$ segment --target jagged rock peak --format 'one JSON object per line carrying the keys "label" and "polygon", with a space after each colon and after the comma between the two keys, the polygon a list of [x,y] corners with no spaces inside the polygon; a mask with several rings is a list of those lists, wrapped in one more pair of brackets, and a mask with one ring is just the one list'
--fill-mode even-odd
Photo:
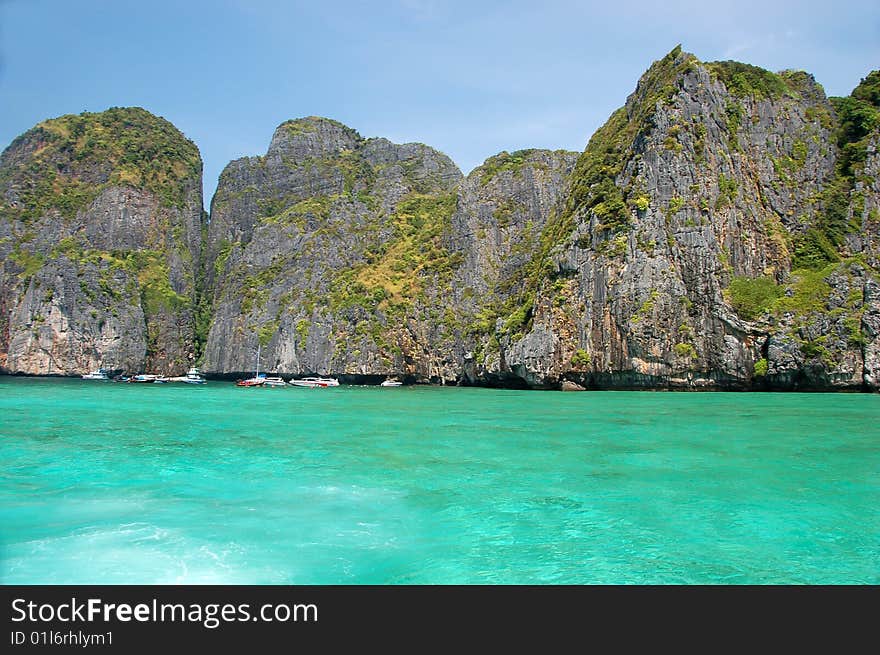
{"label": "jagged rock peak", "polygon": [[653,106],[658,101],[674,92],[676,83],[680,77],[693,70],[700,63],[696,56],[682,50],[680,44],[661,59],[654,62],[640,78],[633,93],[627,98],[626,106],[631,116],[637,104],[646,103]]}
{"label": "jagged rock peak", "polygon": [[354,148],[363,143],[363,138],[354,130],[337,121],[321,117],[310,116],[286,121],[277,127],[270,143],[267,156],[271,157],[276,154],[280,156],[298,161],[302,161],[311,158],[319,158]]}
{"label": "jagged rock peak", "polygon": [[785,96],[805,101],[820,102],[825,100],[824,88],[817,83],[813,75],[801,70],[786,70],[775,72],[753,65],[731,60],[702,62],[693,54],[682,50],[680,44],[663,57],[654,62],[641,77],[633,93],[628,97],[626,105],[630,110],[638,103],[648,102],[652,106],[658,101],[667,102],[684,84],[682,79],[689,75],[699,75],[706,70],[713,82],[721,82],[728,93],[739,98],[752,97],[758,100],[775,100]]}
{"label": "jagged rock peak", "polygon": [[425,174],[435,174],[445,181],[455,183],[462,177],[461,172],[448,156],[422,143],[396,144],[385,138],[364,138],[355,130],[334,119],[314,116],[287,120],[277,127],[273,135],[266,157],[272,164],[277,159],[291,165],[304,165],[314,162],[321,162],[356,150],[370,166],[418,164],[426,169]]}

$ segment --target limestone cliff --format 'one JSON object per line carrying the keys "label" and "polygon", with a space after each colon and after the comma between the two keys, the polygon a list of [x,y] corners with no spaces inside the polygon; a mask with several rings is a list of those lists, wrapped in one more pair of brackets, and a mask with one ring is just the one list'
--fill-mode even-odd
{"label": "limestone cliff", "polygon": [[206,278],[212,283],[215,312],[207,343],[205,367],[208,372],[244,372],[253,368],[258,343],[262,343],[262,368],[287,373],[319,373],[377,375],[408,371],[427,371],[437,363],[437,354],[429,347],[449,337],[438,317],[443,313],[441,290],[447,288],[455,261],[441,241],[450,229],[456,201],[454,189],[462,175],[447,156],[420,144],[395,145],[384,139],[364,139],[351,129],[328,119],[309,118],[286,122],[276,130],[266,156],[235,161],[224,170],[212,207],[208,252],[214,255]]}
{"label": "limestone cliff", "polygon": [[477,376],[508,370],[534,385],[553,386],[568,378],[584,386],[843,388],[877,387],[877,317],[876,222],[876,137],[859,135],[868,157],[841,163],[849,144],[834,106],[810,76],[796,71],[777,74],[734,62],[704,64],[677,48],[645,74],[625,105],[594,135],[576,167],[565,208],[548,222],[516,315],[522,318],[491,334],[501,353],[477,371]]}
{"label": "limestone cliff", "polygon": [[200,255],[202,215],[201,161],[197,148],[171,124],[140,109],[115,108],[102,113],[66,116],[46,121],[16,139],[0,156],[0,371],[33,374],[79,374],[99,366],[133,372],[148,370],[165,373],[180,372],[194,359],[193,320],[196,263]]}
{"label": "limestone cliff", "polygon": [[413,380],[558,388],[566,380],[588,387],[863,388],[876,386],[878,352],[876,126],[862,119],[877,104],[868,90],[831,102],[809,74],[789,71],[777,74],[736,62],[703,63],[677,48],[647,71],[628,100],[592,138],[584,154],[532,150],[497,154],[463,180],[448,158],[422,145],[397,146],[380,139],[365,140],[339,123],[314,117],[280,125],[265,156],[232,162],[223,174],[213,208],[208,247],[215,313],[208,341],[206,367],[217,373],[251,369],[257,342],[263,342],[263,368],[284,373],[324,373],[361,376],[404,375]]}
{"label": "limestone cliff", "polygon": [[352,130],[327,119],[309,118],[286,122],[277,129],[266,156],[235,161],[223,172],[213,205],[208,241],[214,264],[204,277],[213,285],[215,313],[207,343],[205,370],[216,373],[244,372],[254,367],[257,344],[262,344],[261,368],[282,373],[369,376],[397,375],[423,381],[455,382],[460,378],[472,324],[490,296],[500,293],[499,283],[514,276],[528,258],[529,249],[558,201],[577,154],[530,151],[495,156],[465,180],[447,156],[420,144],[395,145],[383,139],[363,139]]}
{"label": "limestone cliff", "polygon": [[94,366],[171,371],[197,358],[208,374],[232,376],[252,371],[259,346],[261,370],[293,375],[333,374],[349,381],[375,381],[391,374],[412,381],[553,388],[877,389],[880,378],[880,73],[872,73],[846,98],[829,98],[809,74],[794,71],[772,72],[737,62],[704,63],[677,48],[650,67],[624,105],[593,135],[583,153],[537,150],[499,153],[464,178],[449,158],[428,146],[367,139],[336,121],[313,117],[287,121],[275,130],[266,155],[233,161],[223,170],[206,230],[201,221],[199,153],[172,126],[137,109],[49,120],[16,140],[0,158],[0,346],[3,371],[74,373]]}

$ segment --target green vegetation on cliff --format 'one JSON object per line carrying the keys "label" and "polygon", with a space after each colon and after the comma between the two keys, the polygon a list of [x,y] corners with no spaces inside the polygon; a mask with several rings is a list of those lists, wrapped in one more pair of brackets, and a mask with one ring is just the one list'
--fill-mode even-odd
{"label": "green vegetation on cliff", "polygon": [[292,136],[298,136],[317,133],[322,124],[331,125],[339,129],[347,132],[356,135],[355,131],[342,123],[330,118],[312,115],[305,117],[287,120],[279,126],[287,131]]}
{"label": "green vegetation on cliff", "polygon": [[753,320],[771,309],[782,291],[773,279],[768,277],[751,278],[741,277],[735,277],[731,280],[728,290],[730,303],[739,316],[748,320]]}
{"label": "green vegetation on cliff", "polygon": [[823,192],[820,199],[822,211],[817,220],[796,243],[794,266],[802,268],[819,269],[840,260],[840,249],[847,234],[858,231],[861,226],[861,216],[851,210],[856,199],[853,192],[865,162],[869,141],[880,136],[880,71],[872,71],[849,96],[844,98],[830,98],[838,117],[836,139],[839,153],[834,176]]}
{"label": "green vegetation on cliff", "polygon": [[788,71],[781,73],[774,73],[762,68],[748,64],[735,61],[717,61],[704,64],[714,77],[722,81],[729,92],[737,97],[752,97],[758,99],[777,99],[783,96],[798,94],[798,87],[802,86],[801,76],[806,75],[798,71]]}
{"label": "green vegetation on cliff", "polygon": [[[139,108],[113,108],[103,112],[64,116],[44,121],[15,140],[0,159],[0,187],[13,186],[18,200],[2,208],[10,215],[26,222],[38,218],[54,208],[68,219],[93,201],[105,187],[119,185],[150,191],[167,207],[183,207],[190,191],[198,188],[201,172],[201,159],[197,148],[170,123]],[[26,166],[9,162],[14,152],[17,158],[24,152],[28,159]]]}
{"label": "green vegetation on cliff", "polygon": [[840,150],[839,170],[842,176],[849,177],[855,176],[866,158],[868,142],[880,127],[880,70],[875,70],[863,79],[848,97],[831,99],[839,118],[840,124],[837,136],[838,146]]}
{"label": "green vegetation on cliff", "polygon": [[399,202],[391,218],[394,231],[392,238],[367,253],[367,261],[337,275],[332,284],[331,308],[339,309],[355,305],[370,308],[405,311],[421,293],[424,277],[432,276],[442,283],[448,281],[459,260],[442,245],[441,239],[448,230],[456,205],[456,194],[423,194],[412,192]]}
{"label": "green vegetation on cliff", "polygon": [[504,171],[510,171],[516,174],[520,174],[524,166],[526,166],[529,158],[535,151],[534,149],[527,149],[515,151],[511,153],[504,151],[487,159],[480,168],[481,178],[480,178],[482,186],[488,184],[495,176]]}
{"label": "green vegetation on cliff", "polygon": [[127,252],[125,256],[125,266],[137,275],[141,296],[141,303],[146,316],[154,316],[166,310],[173,312],[190,305],[190,299],[174,291],[169,281],[169,268],[164,253],[148,250]]}
{"label": "green vegetation on cliff", "polygon": [[[52,260],[62,256],[75,264],[81,269],[87,265],[91,265],[110,270],[120,270],[129,273],[133,279],[137,279],[141,305],[146,315],[151,316],[167,310],[174,311],[191,304],[191,300],[173,290],[169,280],[169,269],[165,254],[155,250],[119,250],[107,251],[85,248],[78,238],[70,236],[62,239],[48,254]],[[120,295],[121,289],[113,289],[111,295]]]}
{"label": "green vegetation on cliff", "polygon": [[[565,207],[549,216],[542,232],[533,247],[531,259],[517,278],[501,282],[504,291],[509,292],[505,299],[489,302],[470,330],[479,333],[489,331],[498,317],[503,320],[504,332],[516,336],[526,331],[532,318],[534,302],[542,285],[557,275],[552,255],[569,240],[576,226],[577,218],[593,214],[601,221],[596,232],[613,234],[629,230],[632,213],[647,209],[649,201],[640,189],[622,189],[616,184],[630,156],[637,137],[651,129],[658,105],[669,103],[680,89],[679,79],[699,62],[678,46],[643,74],[631,103],[615,111],[606,123],[594,134],[577,162],[571,178],[571,190]],[[621,241],[602,239],[596,247],[612,257],[621,251]],[[592,240],[585,237],[583,247],[593,247]]]}
{"label": "green vegetation on cliff", "polygon": [[604,228],[616,231],[624,229],[629,225],[630,210],[627,204],[628,198],[615,182],[622,172],[637,136],[650,129],[658,104],[670,102],[679,89],[677,85],[680,76],[694,67],[699,61],[692,55],[682,52],[681,46],[677,46],[661,60],[654,63],[641,79],[632,104],[615,111],[606,123],[592,136],[586,149],[579,159],[572,177],[572,188],[566,214],[572,214],[590,211],[600,219]]}
{"label": "green vegetation on cliff", "polygon": [[833,290],[828,281],[833,275],[851,275],[853,264],[863,268],[864,264],[858,257],[842,262],[827,264],[821,269],[802,268],[793,270],[785,283],[781,285],[771,278],[765,276],[756,278],[734,277],[725,293],[726,298],[739,316],[747,320],[755,320],[767,314],[779,316],[786,313],[790,313],[802,318],[812,314],[826,313]]}

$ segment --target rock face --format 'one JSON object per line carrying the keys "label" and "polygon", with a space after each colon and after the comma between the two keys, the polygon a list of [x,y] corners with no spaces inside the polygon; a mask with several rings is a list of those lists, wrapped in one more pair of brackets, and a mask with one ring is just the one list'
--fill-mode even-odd
{"label": "rock face", "polygon": [[[462,264],[456,271],[450,303],[459,318],[455,359],[462,366],[458,377],[465,383],[513,386],[543,386],[546,382],[520,365],[508,367],[504,358],[511,353],[499,345],[499,340],[509,340],[505,335],[526,319],[525,310],[517,305],[527,290],[525,284],[532,270],[535,253],[539,251],[549,224],[563,208],[564,201],[570,189],[570,178],[578,157],[577,153],[563,151],[528,150],[496,155],[472,172],[460,187],[458,209],[454,217],[452,247],[460,256]],[[545,342],[534,336],[519,345],[525,357],[541,368],[552,353],[558,339],[555,335]],[[528,351],[530,341],[541,351]]]}
{"label": "rock face", "polygon": [[[624,106],[597,132],[583,154],[534,150],[497,154],[463,180],[449,159],[427,147],[366,140],[332,120],[309,118],[280,125],[265,157],[235,161],[224,171],[213,208],[208,247],[215,313],[207,348],[206,369],[217,373],[249,371],[258,343],[263,345],[261,368],[294,374],[315,373],[357,376],[397,375],[423,381],[558,388],[566,381],[584,387],[864,388],[876,386],[878,356],[876,135],[845,129],[847,117],[877,103],[865,92],[857,108],[832,103],[809,75],[797,72],[772,73],[733,61],[704,64],[678,48],[650,68]],[[856,140],[865,157],[845,153]]]}
{"label": "rock face", "polygon": [[0,371],[33,374],[80,374],[100,366],[129,371],[181,372],[194,358],[194,313],[196,264],[200,255],[202,215],[201,162],[197,148],[168,122],[141,109],[112,109],[105,112],[49,119],[16,139],[0,156]]}
{"label": "rock face", "polygon": [[566,207],[548,220],[517,307],[501,312],[485,343],[491,352],[471,376],[477,380],[510,372],[534,386],[556,386],[567,378],[587,387],[876,388],[876,208],[876,131],[867,137],[865,165],[845,170],[839,157],[840,132],[835,109],[812,78],[802,73],[775,74],[731,61],[705,65],[677,48],[647,72],[626,104],[595,135],[576,166]]}
{"label": "rock face", "polygon": [[530,151],[495,156],[465,180],[447,156],[420,144],[395,145],[383,139],[364,140],[352,130],[327,119],[309,118],[284,123],[276,131],[266,156],[235,161],[223,172],[212,209],[208,249],[215,263],[205,276],[213,284],[215,313],[207,344],[205,368],[209,373],[245,372],[254,368],[257,345],[261,344],[261,368],[281,373],[362,376],[396,375],[422,381],[456,382],[469,353],[467,334],[482,308],[499,290],[499,281],[512,279],[523,265],[547,218],[561,198],[577,154]]}
{"label": "rock face", "polygon": [[236,376],[258,369],[291,375],[332,374],[349,381],[377,381],[388,375],[411,381],[543,388],[878,389],[880,369],[880,72],[871,73],[848,98],[828,98],[809,74],[798,72],[773,73],[737,62],[704,63],[677,48],[651,66],[624,105],[596,132],[583,153],[537,150],[499,153],[464,178],[448,157],[424,145],[365,138],[333,120],[313,117],[289,121],[276,128],[266,155],[232,161],[222,173],[201,244],[198,152],[169,125],[131,109],[48,121],[12,143],[0,161],[2,284],[0,303],[4,371],[77,372],[96,365],[171,370],[196,357],[208,374]]}
{"label": "rock face", "polygon": [[420,144],[395,145],[383,139],[362,139],[355,131],[328,119],[308,118],[285,123],[276,130],[266,156],[235,161],[224,170],[212,208],[208,251],[216,255],[206,277],[212,285],[215,312],[207,344],[204,368],[209,372],[243,372],[254,369],[257,344],[262,343],[261,368],[286,373],[374,375],[430,370],[434,353],[413,350],[409,344],[427,345],[443,339],[443,328],[430,321],[441,308],[440,289],[448,287],[453,255],[441,244],[456,206],[455,187],[462,175],[447,156]]}

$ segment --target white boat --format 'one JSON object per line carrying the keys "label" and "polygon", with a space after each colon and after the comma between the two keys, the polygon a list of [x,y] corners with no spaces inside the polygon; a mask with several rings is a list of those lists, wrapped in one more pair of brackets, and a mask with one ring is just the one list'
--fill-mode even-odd
{"label": "white boat", "polygon": [[264,377],[264,386],[271,387],[286,387],[286,382],[280,377]]}
{"label": "white boat", "polygon": [[290,380],[289,384],[295,386],[314,388],[322,388],[339,386],[339,381],[333,378],[313,377],[307,377],[300,379],[294,379]]}
{"label": "white boat", "polygon": [[81,376],[81,379],[86,380],[108,380],[109,378],[105,369],[100,368],[87,374]]}
{"label": "white boat", "polygon": [[393,379],[387,379],[381,383],[380,386],[385,387],[395,387],[402,386],[403,383],[397,380]]}
{"label": "white boat", "polygon": [[204,384],[207,382],[205,378],[201,376],[200,372],[195,366],[189,369],[186,375],[181,381],[188,384]]}
{"label": "white boat", "polygon": [[176,377],[163,379],[167,382],[184,382],[187,384],[205,384],[207,381],[202,375],[196,367],[193,367],[185,373],[187,375],[179,375]]}

